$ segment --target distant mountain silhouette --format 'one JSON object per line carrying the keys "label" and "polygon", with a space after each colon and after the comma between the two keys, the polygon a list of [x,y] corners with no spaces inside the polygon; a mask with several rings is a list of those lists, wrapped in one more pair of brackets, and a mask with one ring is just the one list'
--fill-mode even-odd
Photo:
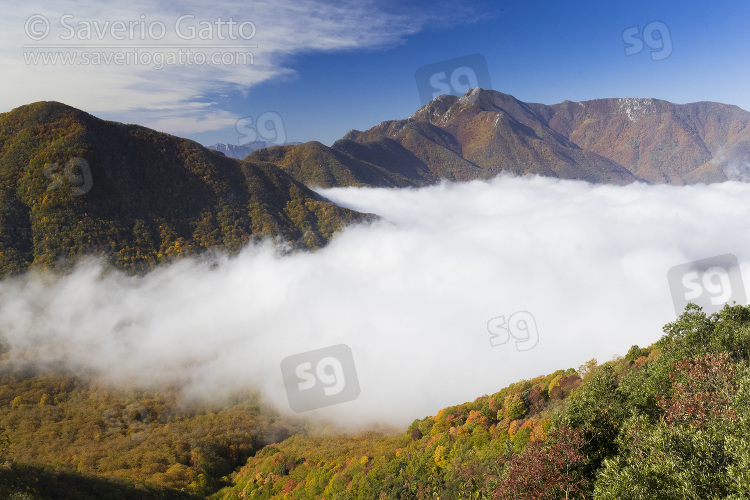
{"label": "distant mountain silhouette", "polygon": [[[220,152],[229,157],[237,159],[243,159],[254,151],[276,145],[272,142],[262,141],[253,141],[241,145],[237,145],[225,143],[219,143],[208,146],[208,149],[214,150]],[[280,145],[291,145],[300,144],[299,142],[287,142]]]}

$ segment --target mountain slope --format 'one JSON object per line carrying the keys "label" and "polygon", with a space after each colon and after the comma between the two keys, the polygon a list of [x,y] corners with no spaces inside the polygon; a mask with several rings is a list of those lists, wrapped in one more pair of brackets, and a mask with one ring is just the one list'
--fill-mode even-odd
{"label": "mountain slope", "polygon": [[[0,438],[0,499],[13,498],[9,492],[23,490],[27,484],[37,491],[35,498],[82,498],[103,499],[126,498],[201,498],[222,486],[221,478],[243,464],[247,459],[264,446],[307,431],[303,421],[286,417],[261,402],[260,397],[252,392],[239,392],[223,402],[187,402],[183,393],[175,389],[148,390],[116,388],[91,378],[31,369],[12,371],[6,355],[0,362]],[[50,496],[48,489],[58,489],[58,496]]]}
{"label": "mountain slope", "polygon": [[474,89],[462,97],[440,96],[406,120],[386,122],[363,133],[351,132],[345,137],[364,142],[373,140],[379,135],[387,135],[395,138],[427,163],[440,177],[458,180],[488,179],[504,171],[516,174],[536,174],[555,177],[621,184],[635,180],[631,174],[620,165],[597,154],[583,150],[549,127],[531,107],[512,97],[497,92]]}
{"label": "mountain slope", "polygon": [[[417,174],[415,179],[403,172],[392,170],[382,164],[389,164],[388,148],[370,144],[362,145],[355,143],[349,144],[344,141],[339,141],[331,148],[315,141],[300,145],[286,146],[275,146],[254,152],[245,160],[251,162],[265,162],[277,166],[306,185],[323,187],[346,186],[376,186],[399,187],[418,185],[423,178]],[[397,151],[392,154],[401,155],[402,163],[409,165],[408,151],[396,144]],[[367,150],[378,149],[377,153],[369,155]],[[372,163],[369,159],[373,159],[379,163]]]}
{"label": "mountain slope", "polygon": [[[733,163],[750,160],[747,152],[750,145],[750,114],[735,106],[706,102],[679,105],[657,99],[601,99],[578,103],[566,102],[552,106],[532,105],[548,120],[550,127],[564,135],[583,149],[594,152],[618,162],[639,178],[652,183],[682,184],[701,181],[718,182],[733,179]],[[695,173],[701,170],[707,174]]]}
{"label": "mountain slope", "polygon": [[12,110],[0,116],[0,274],[24,270],[31,265],[49,266],[85,253],[106,254],[117,267],[135,270],[144,269],[173,256],[217,246],[234,252],[253,237],[280,236],[294,246],[313,248],[323,245],[343,224],[371,218],[328,202],[273,165],[239,161],[211,151],[194,142],[140,127],[101,120],[83,112],[57,102],[40,102]]}
{"label": "mountain slope", "polygon": [[698,498],[703,499],[750,498],[748,442],[750,438],[750,378],[748,341],[750,337],[750,306],[727,306],[715,315],[707,316],[691,304],[677,320],[664,326],[664,336],[650,347],[632,346],[626,355],[599,365],[593,359],[580,367],[517,382],[493,394],[441,410],[435,415],[416,420],[401,435],[385,436],[369,432],[354,436],[295,436],[259,450],[232,478],[232,485],[211,496],[216,499],[386,498],[390,499],[489,498],[496,500],[531,499],[656,499]]}
{"label": "mountain slope", "polygon": [[[567,101],[552,106],[522,102],[509,95],[477,88],[460,97],[444,95],[438,97],[406,119],[384,122],[366,131],[351,131],[329,148],[320,144],[312,148],[308,142],[294,150],[284,147],[253,153],[248,159],[274,163],[304,183],[328,186],[359,185],[387,186],[398,185],[422,186],[444,179],[460,181],[491,178],[502,172],[518,175],[533,174],[600,183],[626,184],[635,181],[677,184],[750,179],[750,113],[735,106],[705,102],[680,105],[653,99],[603,99],[580,102]],[[377,175],[364,176],[362,162]]]}

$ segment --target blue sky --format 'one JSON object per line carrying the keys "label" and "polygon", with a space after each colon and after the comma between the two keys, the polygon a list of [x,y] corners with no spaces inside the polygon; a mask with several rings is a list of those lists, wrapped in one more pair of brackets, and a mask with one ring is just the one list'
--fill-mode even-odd
{"label": "blue sky", "polygon": [[[318,140],[328,145],[352,129],[366,129],[382,121],[409,117],[421,104],[415,74],[419,67],[473,54],[484,56],[493,88],[529,102],[551,103],[609,97],[654,97],[681,103],[703,100],[719,101],[750,109],[747,27],[750,23],[750,4],[738,0],[721,2],[720,6],[672,1],[635,1],[614,3],[586,0],[562,2],[553,1],[449,2],[325,2],[314,0],[237,2],[224,0],[207,5],[198,1],[148,3],[136,0],[114,10],[93,2],[62,0],[53,7],[12,0],[0,37],[0,61],[8,71],[0,101],[0,112],[35,100],[59,100],[106,118],[144,125],[209,144],[223,142],[238,144],[249,139],[237,131],[262,116],[273,116],[288,141]],[[23,52],[42,52],[35,44],[51,42],[55,51],[81,51],[67,46],[59,16],[72,13],[67,24],[76,26],[76,36],[81,36],[78,22],[100,23],[135,20],[160,21],[170,29],[179,16],[189,15],[195,23],[216,18],[253,21],[258,33],[246,42],[255,57],[252,65],[187,66],[176,65],[158,70],[149,66],[104,64],[72,67],[59,64],[26,64]],[[85,48],[133,50],[106,30],[102,38],[83,41]],[[44,40],[31,39],[27,30],[31,16],[45,16],[52,29]],[[627,55],[623,31],[630,29],[630,43],[642,36],[649,25],[654,34],[637,54]],[[220,43],[215,36],[203,42],[169,39],[169,35],[153,43],[192,47]],[[672,49],[659,48],[661,35]],[[274,141],[273,132],[264,136]]]}

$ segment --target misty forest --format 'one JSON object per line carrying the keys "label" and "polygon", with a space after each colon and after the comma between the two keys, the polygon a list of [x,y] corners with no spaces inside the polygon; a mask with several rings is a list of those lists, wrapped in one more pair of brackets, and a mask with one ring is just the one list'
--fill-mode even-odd
{"label": "misty forest", "polygon": [[560,499],[750,499],[750,316],[740,270],[747,270],[750,112],[714,101],[679,105],[664,100],[612,98],[547,105],[524,102],[494,90],[474,88],[460,95],[439,95],[406,119],[386,121],[364,131],[352,130],[328,147],[317,141],[258,145],[242,151],[219,144],[214,148],[145,127],[105,120],[57,101],[39,101],[0,113],[0,498],[17,499]]}
{"label": "misty forest", "polygon": [[3,426],[1,491],[8,498],[490,498],[502,499],[605,498],[746,498],[750,493],[750,458],[748,454],[750,395],[750,307],[732,306],[708,317],[693,305],[679,319],[664,326],[664,336],[648,347],[631,346],[626,355],[600,365],[593,359],[577,369],[561,370],[512,384],[491,395],[441,409],[437,414],[414,420],[408,428],[396,433],[369,431],[346,435],[280,414],[249,394],[237,394],[220,406],[180,403],[174,391],[116,390],[75,375],[6,370],[0,382],[0,421]]}

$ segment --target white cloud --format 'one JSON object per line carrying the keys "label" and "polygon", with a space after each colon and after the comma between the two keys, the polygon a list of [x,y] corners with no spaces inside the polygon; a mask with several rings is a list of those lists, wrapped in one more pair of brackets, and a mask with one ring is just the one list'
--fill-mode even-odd
{"label": "white cloud", "polygon": [[[321,251],[280,256],[269,246],[248,247],[235,259],[218,258],[218,267],[200,260],[185,260],[141,277],[127,277],[87,264],[65,278],[34,275],[4,281],[0,286],[0,327],[10,359],[96,372],[116,383],[183,384],[190,393],[206,395],[233,389],[259,387],[270,401],[289,410],[279,364],[285,356],[342,343],[352,348],[362,390],[358,399],[309,414],[355,424],[383,421],[401,424],[497,390],[514,381],[578,365],[595,356],[601,363],[637,344],[645,346],[660,338],[662,325],[675,318],[666,274],[673,265],[729,252],[738,256],[747,277],[750,264],[750,233],[747,229],[748,184],[728,183],[706,186],[602,186],[543,178],[499,178],[491,182],[447,184],[420,189],[337,189],[323,191],[324,196],[351,207],[383,215],[387,222],[348,228]],[[487,320],[521,311],[534,314],[540,342],[529,351],[517,351],[513,342],[491,348]]]}
{"label": "white cloud", "polygon": [[[227,124],[223,116],[230,113],[211,103],[211,96],[244,91],[261,82],[295,73],[286,64],[290,56],[303,53],[353,50],[398,44],[408,35],[418,32],[434,20],[447,16],[455,20],[457,7],[438,7],[429,11],[368,1],[330,2],[319,0],[261,0],[247,3],[223,0],[208,3],[196,0],[174,3],[133,0],[116,7],[105,7],[99,1],[61,0],[51,5],[15,0],[4,3],[4,14],[0,24],[0,64],[4,72],[4,87],[0,100],[0,109],[8,110],[19,105],[41,100],[57,100],[88,111],[156,127],[173,134],[222,129]],[[25,57],[45,51],[33,48],[41,44],[55,45],[48,51],[78,56],[74,64],[27,64]],[[224,53],[226,60],[210,65],[194,64],[215,52]],[[123,52],[124,63],[102,62],[117,52]],[[28,33],[45,33],[45,19],[50,33],[40,40],[32,39]],[[226,63],[239,60],[232,53],[246,54],[248,64]],[[181,59],[179,64],[165,64],[168,52]],[[65,46],[79,43],[88,47],[76,51]],[[191,110],[197,105],[204,106],[196,118]],[[190,48],[193,56],[173,54]],[[119,21],[124,22],[125,31],[112,26]],[[133,47],[141,44],[157,45],[153,49]],[[155,113],[167,114],[163,120],[152,118]],[[214,44],[234,46],[229,48],[209,48]],[[184,19],[178,27],[178,19],[184,15],[194,16]],[[240,22],[253,22],[240,28]],[[91,52],[104,52],[98,58]],[[469,18],[466,12],[458,17]],[[87,36],[86,25],[92,29]],[[231,19],[236,25],[226,25]]]}

